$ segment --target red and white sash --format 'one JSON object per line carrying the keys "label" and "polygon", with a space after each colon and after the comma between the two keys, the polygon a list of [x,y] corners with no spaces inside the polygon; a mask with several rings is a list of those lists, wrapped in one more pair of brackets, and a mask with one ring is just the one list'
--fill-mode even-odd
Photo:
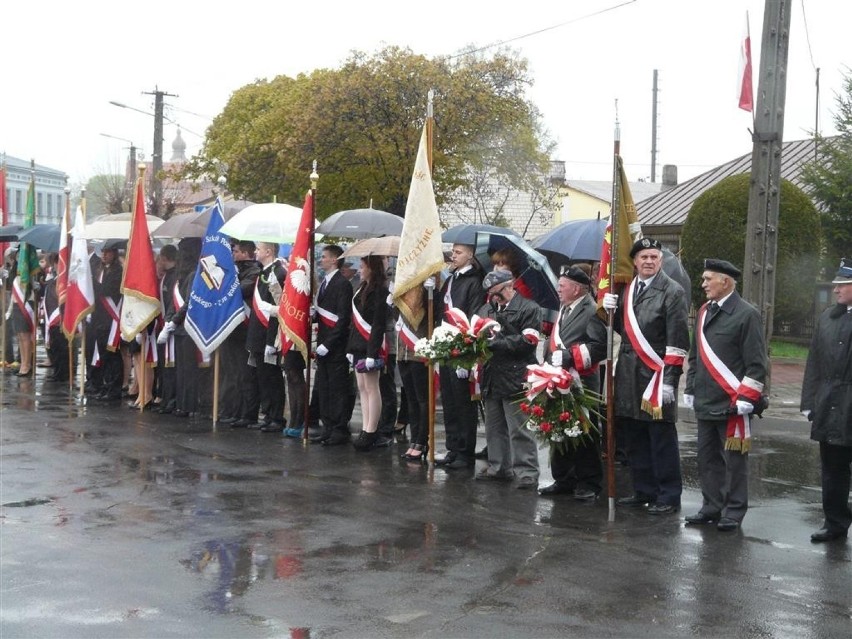
{"label": "red and white sash", "polygon": [[98,345],[96,340],[94,344],[93,354],[91,364],[94,367],[99,367],[103,364],[100,355]]}
{"label": "red and white sash", "polygon": [[[711,348],[704,333],[704,324],[708,303],[705,303],[700,309],[697,324],[697,340],[699,352],[702,362],[716,383],[723,389],[730,399],[733,408],[738,398],[743,396],[755,405],[759,402],[763,388],[763,384],[746,376],[740,381]],[[728,415],[725,448],[729,450],[737,450],[744,454],[749,451],[751,435],[750,430],[750,415]]]}
{"label": "red and white sash", "polygon": [[416,343],[419,339],[414,331],[410,327],[406,321],[400,315],[395,327],[399,335],[400,340],[410,352],[414,353],[414,348]]}
{"label": "red and white sash", "polygon": [[33,308],[26,303],[26,298],[25,293],[21,286],[20,277],[17,275],[13,282],[12,291],[12,297],[14,302],[18,307],[21,313],[25,319],[28,325],[30,333],[35,329],[35,316]]}
{"label": "red and white sash", "polygon": [[45,318],[44,333],[44,343],[46,348],[50,346],[51,342],[50,337],[50,328],[58,326],[60,324],[61,318],[60,310],[58,306],[48,316],[46,305],[42,301],[42,307],[44,311]]}
{"label": "red and white sash", "polygon": [[120,322],[121,310],[123,299],[116,303],[110,296],[105,296],[100,299],[102,305],[112,319],[109,335],[107,342],[107,349],[112,352],[119,351],[121,339],[120,327]]}
{"label": "red and white sash", "polygon": [[316,308],[317,313],[320,320],[323,324],[330,328],[334,328],[337,324],[339,320],[339,316],[322,307],[317,305]]}
{"label": "red and white sash", "polygon": [[624,327],[632,346],[642,361],[653,373],[651,379],[642,396],[641,409],[651,415],[654,420],[662,419],[662,400],[663,370],[665,365],[676,366],[682,366],[686,353],[683,349],[670,346],[666,346],[666,353],[664,358],[660,358],[642,333],[633,308],[634,289],[638,278],[634,278],[627,290],[627,294],[624,305]]}
{"label": "red and white sash", "polygon": [[[353,317],[353,323],[356,328],[362,337],[369,343],[372,330],[371,326],[363,317],[358,310],[353,299],[352,307]],[[388,346],[386,337],[383,333],[382,343],[380,348],[379,357],[386,360],[388,352]]]}
{"label": "red and white sash", "polygon": [[260,296],[258,287],[260,280],[260,276],[256,283],[252,303],[252,307],[255,314],[258,319],[265,328],[268,327],[270,319],[270,314],[268,310],[264,310],[263,301]]}

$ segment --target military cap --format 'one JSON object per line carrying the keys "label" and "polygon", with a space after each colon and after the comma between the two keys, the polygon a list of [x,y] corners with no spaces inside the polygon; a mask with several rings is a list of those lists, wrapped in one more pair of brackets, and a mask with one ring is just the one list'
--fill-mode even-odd
{"label": "military cap", "polygon": [[662,251],[662,244],[656,239],[645,237],[635,242],[632,247],[630,253],[630,257],[633,258],[640,251],[648,249],[654,249]]}
{"label": "military cap", "polygon": [[704,260],[704,270],[720,273],[729,276],[734,279],[739,279],[742,275],[741,271],[728,261],[717,259],[709,258]]}

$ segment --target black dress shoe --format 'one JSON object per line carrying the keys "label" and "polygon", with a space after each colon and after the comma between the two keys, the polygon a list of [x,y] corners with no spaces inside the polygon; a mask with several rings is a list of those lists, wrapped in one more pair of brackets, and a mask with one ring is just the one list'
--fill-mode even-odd
{"label": "black dress shoe", "polygon": [[620,506],[629,507],[643,507],[647,505],[650,500],[638,495],[634,495],[629,497],[620,498],[616,500],[616,504]]}
{"label": "black dress shoe", "polygon": [[486,460],[488,459],[488,451],[487,446],[475,453],[474,457],[475,459]]}
{"label": "black dress shoe", "polygon": [[309,436],[309,442],[317,444],[322,444],[330,438],[330,433],[317,433]]}
{"label": "black dress shoe", "polygon": [[650,505],[647,510],[648,514],[655,515],[663,515],[672,514],[678,512],[680,508],[674,505],[661,503],[656,503]]}
{"label": "black dress shoe", "polygon": [[563,494],[571,494],[573,491],[570,487],[555,481],[554,483],[539,489],[538,494],[544,496],[553,496]]}
{"label": "black dress shoe", "polygon": [[718,522],[720,518],[720,514],[707,514],[699,511],[698,513],[686,516],[685,521],[687,525],[703,525],[712,524]]}
{"label": "black dress shoe", "polygon": [[326,440],[322,441],[322,446],[336,446],[346,444],[351,440],[351,435],[348,433],[345,434],[341,432],[334,432]]}
{"label": "black dress shoe", "polygon": [[242,418],[236,420],[229,425],[233,429],[239,429],[246,428],[253,422],[247,419]]}
{"label": "black dress shoe", "polygon": [[848,533],[846,530],[842,530],[823,528],[811,534],[811,541],[815,543],[821,543],[833,541],[839,539],[843,539],[847,537]]}
{"label": "black dress shoe", "polygon": [[573,499],[580,501],[594,501],[599,493],[589,488],[578,488],[573,491]]}
{"label": "black dress shoe", "polygon": [[469,459],[463,456],[457,455],[453,460],[448,462],[441,465],[444,469],[467,469],[475,467],[475,459]]}
{"label": "black dress shoe", "polygon": [[731,532],[737,530],[740,526],[740,522],[734,519],[726,517],[722,517],[717,524],[717,530],[724,532]]}
{"label": "black dress shoe", "polygon": [[189,417],[190,413],[186,411],[179,409],[175,409],[172,414],[176,417],[183,417],[181,418]]}
{"label": "black dress shoe", "polygon": [[266,433],[281,433],[284,429],[284,425],[280,423],[271,422],[267,424],[260,427],[260,431]]}
{"label": "black dress shoe", "polygon": [[219,424],[226,425],[230,425],[234,424],[237,420],[237,418],[233,417],[227,417],[223,418],[220,418],[218,421]]}
{"label": "black dress shoe", "polygon": [[443,457],[435,460],[435,466],[443,466],[447,465],[452,462],[457,458],[457,453],[450,451]]}

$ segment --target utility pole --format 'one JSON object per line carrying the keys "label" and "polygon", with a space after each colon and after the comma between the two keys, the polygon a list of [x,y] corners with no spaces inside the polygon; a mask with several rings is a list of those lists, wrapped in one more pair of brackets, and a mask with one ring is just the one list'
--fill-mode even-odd
{"label": "utility pole", "polygon": [[155,96],[154,123],[154,132],[151,183],[153,195],[150,214],[160,217],[162,216],[162,182],[160,176],[163,166],[163,133],[164,111],[164,96],[177,97],[179,96],[161,91],[155,86],[155,90],[146,94]]}
{"label": "utility pole", "polygon": [[778,236],[779,205],[783,132],[791,10],[791,0],[765,0],[764,18],[757,98],[755,102],[753,144],[744,266],[743,296],[758,308],[762,318],[766,343],[770,343],[773,327]]}
{"label": "utility pole", "polygon": [[652,130],[651,153],[651,183],[655,183],[657,150],[657,119],[658,87],[658,69],[653,69],[652,96]]}

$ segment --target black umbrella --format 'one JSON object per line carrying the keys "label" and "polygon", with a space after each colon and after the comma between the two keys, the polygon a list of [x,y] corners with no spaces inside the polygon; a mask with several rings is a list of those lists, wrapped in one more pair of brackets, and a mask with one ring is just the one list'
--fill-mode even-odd
{"label": "black umbrella", "polygon": [[441,239],[443,243],[474,245],[476,244],[476,236],[478,232],[487,233],[492,233],[518,237],[518,235],[513,229],[485,224],[460,224],[449,228],[442,233]]}
{"label": "black umbrella", "polygon": [[590,219],[568,221],[559,225],[548,232],[534,239],[530,244],[546,256],[554,272],[558,272],[564,264],[580,261],[588,262],[600,260],[604,234],[608,220]]}
{"label": "black umbrella", "polygon": [[393,235],[401,237],[403,225],[403,218],[387,212],[370,208],[345,210],[335,213],[324,220],[316,229],[315,233],[333,237],[360,239]]}
{"label": "black umbrella", "polygon": [[16,224],[9,224],[0,226],[0,241],[17,241],[18,237],[18,233],[23,230],[23,226]]}
{"label": "black umbrella", "polygon": [[662,270],[670,277],[680,284],[685,292],[688,306],[691,306],[691,284],[689,276],[678,257],[672,251],[667,248],[663,248],[663,263]]}
{"label": "black umbrella", "polygon": [[60,224],[36,224],[19,232],[18,239],[21,242],[47,252],[56,252],[59,250],[60,238]]}

